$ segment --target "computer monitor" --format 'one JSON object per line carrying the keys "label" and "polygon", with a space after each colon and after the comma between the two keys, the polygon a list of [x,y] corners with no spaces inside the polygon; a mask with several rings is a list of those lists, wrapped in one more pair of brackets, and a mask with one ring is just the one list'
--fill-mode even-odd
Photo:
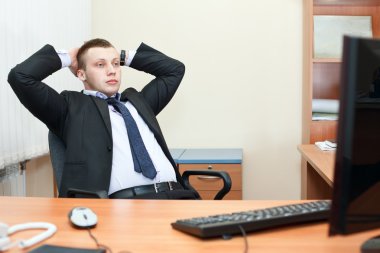
{"label": "computer monitor", "polygon": [[380,40],[350,37],[344,37],[342,65],[341,69],[340,104],[338,126],[336,158],[329,235],[348,234],[376,228],[380,228]]}

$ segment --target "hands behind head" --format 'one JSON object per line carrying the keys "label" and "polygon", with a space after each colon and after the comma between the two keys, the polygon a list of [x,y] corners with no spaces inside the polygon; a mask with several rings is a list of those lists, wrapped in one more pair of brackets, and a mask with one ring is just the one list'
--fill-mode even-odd
{"label": "hands behind head", "polygon": [[68,52],[70,56],[71,60],[71,65],[69,67],[70,70],[76,77],[77,75],[78,66],[77,55],[79,48],[74,48],[70,50],[68,51],[70,52]]}

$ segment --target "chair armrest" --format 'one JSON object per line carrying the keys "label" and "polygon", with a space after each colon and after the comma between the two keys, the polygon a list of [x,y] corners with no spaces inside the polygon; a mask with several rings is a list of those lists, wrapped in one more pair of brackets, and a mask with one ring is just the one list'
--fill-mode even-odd
{"label": "chair armrest", "polygon": [[230,177],[228,173],[224,171],[220,171],[202,170],[186,170],[182,175],[183,180],[186,187],[195,191],[195,189],[190,185],[189,181],[189,177],[195,175],[211,176],[221,178],[223,181],[223,188],[218,192],[214,198],[214,200],[220,200],[230,191],[232,184],[231,178]]}
{"label": "chair armrest", "polygon": [[108,199],[108,195],[106,191],[90,191],[78,189],[73,188],[69,188],[67,191],[67,194],[68,198],[95,198]]}

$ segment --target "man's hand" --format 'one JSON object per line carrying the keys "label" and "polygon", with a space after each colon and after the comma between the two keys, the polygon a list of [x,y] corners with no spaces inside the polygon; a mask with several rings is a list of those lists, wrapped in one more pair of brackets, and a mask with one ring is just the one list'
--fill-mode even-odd
{"label": "man's hand", "polygon": [[68,52],[70,56],[71,60],[71,65],[69,67],[70,70],[76,77],[77,75],[78,66],[77,55],[79,48],[74,48],[72,49]]}

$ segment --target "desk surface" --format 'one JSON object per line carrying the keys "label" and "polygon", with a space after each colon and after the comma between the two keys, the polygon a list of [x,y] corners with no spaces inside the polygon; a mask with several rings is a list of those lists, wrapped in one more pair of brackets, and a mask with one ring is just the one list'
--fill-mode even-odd
{"label": "desk surface", "polygon": [[[67,213],[75,206],[86,206],[91,208],[97,213],[99,220],[97,227],[93,229],[93,233],[101,244],[107,245],[116,253],[123,250],[134,253],[145,252],[185,253],[190,252],[244,252],[244,242],[241,236],[234,237],[230,240],[216,239],[202,240],[177,231],[171,228],[170,223],[179,218],[183,218],[254,209],[298,202],[300,201],[207,201],[129,200],[65,199],[12,197],[0,197],[0,213],[1,221],[10,225],[27,222],[38,221],[50,222],[56,224],[58,229],[57,234],[42,243],[65,246],[78,247],[94,247],[94,243],[86,231],[73,228],[68,222]],[[344,237],[340,236],[329,238],[327,234],[328,224],[323,222],[311,224],[280,228],[248,234],[249,252],[308,252],[341,253],[359,252],[359,247],[363,241],[380,233],[380,229]],[[18,238],[28,238],[37,231],[23,231],[10,236],[14,240]],[[7,252],[27,252],[18,249],[14,249]]]}
{"label": "desk surface", "polygon": [[208,163],[213,164],[241,164],[242,162],[243,151],[239,148],[207,148],[209,149],[201,148],[192,148],[190,149],[170,149],[171,154],[176,163],[185,164],[204,164]]}
{"label": "desk surface", "polygon": [[178,159],[178,163],[185,164],[197,164],[195,163],[202,164],[208,163],[217,164],[242,164],[242,149],[186,149],[183,153]]}
{"label": "desk surface", "polygon": [[333,181],[335,161],[335,151],[323,151],[313,144],[306,145],[302,145],[298,146],[298,149],[301,153],[303,157],[307,162],[311,164],[317,173],[331,186],[333,185]]}

